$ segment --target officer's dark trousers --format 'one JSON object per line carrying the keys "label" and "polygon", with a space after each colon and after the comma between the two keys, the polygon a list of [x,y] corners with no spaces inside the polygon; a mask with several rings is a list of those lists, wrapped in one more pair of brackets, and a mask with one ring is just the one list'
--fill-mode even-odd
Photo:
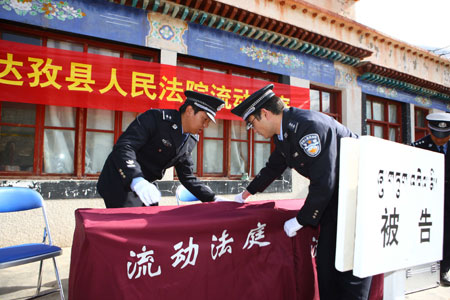
{"label": "officer's dark trousers", "polygon": [[321,300],[327,300],[331,299],[336,300],[368,299],[372,277],[362,279],[357,277],[352,274],[352,271],[340,272],[335,269],[335,259],[336,239],[337,223],[334,221],[323,220],[326,222],[321,222],[317,256],[317,264],[319,291]]}
{"label": "officer's dark trousers", "polygon": [[450,208],[449,210],[450,204],[446,202],[446,209],[444,215],[444,227],[443,248],[443,259],[441,262],[441,270],[442,272],[446,272],[450,270]]}

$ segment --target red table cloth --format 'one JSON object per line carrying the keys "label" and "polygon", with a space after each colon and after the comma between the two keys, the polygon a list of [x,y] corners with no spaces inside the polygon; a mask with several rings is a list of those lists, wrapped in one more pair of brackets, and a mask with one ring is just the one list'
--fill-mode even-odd
{"label": "red table cloth", "polygon": [[[75,212],[76,222],[72,250],[69,283],[69,300],[108,299],[162,299],[166,300],[197,299],[268,299],[319,299],[315,266],[315,254],[319,230],[309,227],[302,228],[294,238],[288,238],[283,229],[284,222],[295,215],[303,204],[303,200],[278,200],[240,204],[229,202],[195,204],[196,205],[105,209],[79,209]],[[382,278],[374,278],[371,299],[382,299]]]}

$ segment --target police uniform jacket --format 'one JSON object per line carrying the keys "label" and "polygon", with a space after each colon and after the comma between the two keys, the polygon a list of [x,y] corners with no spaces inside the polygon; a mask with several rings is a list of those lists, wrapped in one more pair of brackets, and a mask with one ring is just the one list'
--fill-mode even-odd
{"label": "police uniform jacket", "polygon": [[[445,155],[445,213],[450,219],[450,186],[449,182],[450,178],[450,156],[449,158],[450,150],[450,140],[447,144],[447,152]],[[412,142],[412,146],[436,152],[440,152],[437,146],[433,141],[430,135],[428,135],[423,138],[413,143]]]}
{"label": "police uniform jacket", "polygon": [[282,122],[283,140],[279,141],[278,136],[274,136],[275,150],[270,156],[266,165],[249,185],[246,189],[252,194],[263,191],[274,180],[281,175],[288,166],[310,180],[309,191],[304,205],[297,215],[298,222],[303,225],[317,226],[325,213],[332,220],[336,221],[337,215],[337,201],[339,152],[340,138],[345,137],[353,137],[357,139],[357,135],[327,115],[312,111],[295,108],[284,109]]}
{"label": "police uniform jacket", "polygon": [[211,189],[198,180],[193,173],[193,164],[191,153],[198,141],[198,135],[187,134],[187,140],[183,143],[186,136],[182,134],[181,115],[177,110],[164,110],[152,109],[138,116],[130,125],[125,132],[121,135],[107,159],[98,180],[97,187],[99,193],[104,199],[107,207],[121,207],[127,198],[127,194],[131,191],[130,184],[135,177],[143,177],[150,182],[161,179],[164,175],[166,169],[170,167],[175,166],[179,180],[186,188],[200,200],[205,202],[213,200],[215,196]]}

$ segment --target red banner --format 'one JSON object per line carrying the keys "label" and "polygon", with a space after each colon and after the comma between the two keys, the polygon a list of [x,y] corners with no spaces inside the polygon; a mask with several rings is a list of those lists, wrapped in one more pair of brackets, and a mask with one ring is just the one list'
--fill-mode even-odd
{"label": "red banner", "polygon": [[[185,101],[184,90],[192,90],[213,95],[226,101],[225,108],[219,112],[218,118],[229,119],[239,119],[229,112],[251,94],[269,82],[230,75],[128,59],[30,45],[0,40],[0,101],[23,102],[40,104],[142,112],[151,108],[177,108]],[[276,83],[273,91],[289,106],[309,109],[309,89]]]}

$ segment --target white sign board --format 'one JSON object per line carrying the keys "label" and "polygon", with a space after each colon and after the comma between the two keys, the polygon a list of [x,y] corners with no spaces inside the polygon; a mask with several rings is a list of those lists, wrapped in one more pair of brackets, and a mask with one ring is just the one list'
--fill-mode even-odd
{"label": "white sign board", "polygon": [[341,271],[353,270],[355,276],[364,277],[405,268],[442,259],[444,190],[444,158],[442,154],[417,148],[369,136],[364,136],[359,139],[345,138],[341,140],[338,226],[336,260],[336,268]]}

